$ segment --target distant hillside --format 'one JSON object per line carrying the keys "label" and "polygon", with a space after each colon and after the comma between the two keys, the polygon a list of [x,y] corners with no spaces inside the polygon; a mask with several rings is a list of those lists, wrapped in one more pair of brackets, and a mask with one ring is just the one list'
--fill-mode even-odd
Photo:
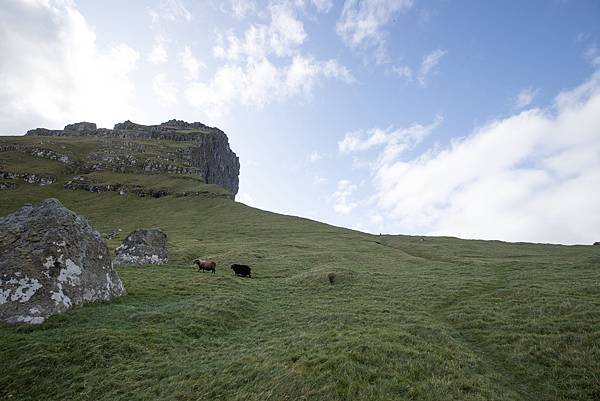
{"label": "distant hillside", "polygon": [[[234,197],[238,190],[239,160],[229,146],[227,136],[217,128],[208,127],[200,123],[187,123],[175,119],[159,125],[145,126],[126,121],[115,125],[114,129],[97,128],[95,124],[84,122],[66,125],[63,130],[52,130],[41,128],[30,130],[25,137],[5,137],[0,139],[0,185],[12,189],[21,181],[36,183],[43,185],[59,181],[63,182],[69,189],[84,189],[94,192],[105,191],[132,192],[160,197],[169,192],[188,195],[206,192],[199,183],[219,185]],[[171,175],[171,179],[162,179],[160,186],[146,187],[150,180],[141,176],[158,173]]]}
{"label": "distant hillside", "polygon": [[[190,141],[161,138],[161,129],[139,130],[127,125],[106,135],[73,133],[0,138],[0,170],[12,174],[0,183],[13,189],[0,189],[0,216],[52,196],[87,219],[104,236],[112,253],[133,229],[156,227],[167,233],[169,264],[160,266],[115,266],[128,294],[111,303],[89,304],[52,317],[39,326],[16,326],[0,323],[0,400],[225,400],[248,401],[281,400],[449,400],[482,401],[595,400],[600,398],[600,247],[501,243],[497,241],[467,241],[454,238],[372,235],[295,217],[266,212],[231,200],[232,194],[219,186],[203,182],[191,158],[187,158]],[[217,260],[216,274],[197,272],[191,261],[199,256]],[[229,266],[235,262],[252,266],[252,279],[235,277]],[[164,135],[187,135],[175,126]]]}

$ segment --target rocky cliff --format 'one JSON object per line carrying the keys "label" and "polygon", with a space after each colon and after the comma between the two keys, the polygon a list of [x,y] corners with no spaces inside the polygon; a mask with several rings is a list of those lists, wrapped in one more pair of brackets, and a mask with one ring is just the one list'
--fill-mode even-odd
{"label": "rocky cliff", "polygon": [[226,134],[217,128],[210,127],[198,122],[190,123],[179,120],[171,120],[158,125],[142,125],[127,121],[115,125],[113,129],[99,128],[94,123],[83,122],[66,125],[63,130],[52,130],[44,128],[38,128],[27,131],[27,136],[70,137],[93,137],[99,139],[99,146],[84,165],[80,166],[82,171],[149,172],[163,172],[198,176],[207,184],[215,184],[224,188],[234,196],[238,190],[240,167],[238,157],[230,148]]}

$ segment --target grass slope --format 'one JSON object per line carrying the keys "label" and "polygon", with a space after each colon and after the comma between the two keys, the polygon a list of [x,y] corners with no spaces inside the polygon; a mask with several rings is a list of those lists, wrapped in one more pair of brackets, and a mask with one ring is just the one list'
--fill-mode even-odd
{"label": "grass slope", "polygon": [[[401,236],[374,236],[302,219],[265,212],[220,198],[180,197],[144,198],[63,190],[59,183],[44,187],[20,183],[18,190],[0,192],[0,216],[13,211],[25,203],[56,196],[69,208],[85,215],[100,232],[123,231],[108,244],[113,250],[127,233],[139,227],[159,227],[167,232],[171,264],[159,267],[116,267],[129,293],[113,303],[84,305],[35,327],[0,324],[0,399],[25,400],[437,400],[600,400],[600,247],[512,244],[499,242]],[[199,256],[216,258],[217,274],[195,272],[190,261]],[[227,266],[236,261],[252,265],[254,279],[235,278]]]}

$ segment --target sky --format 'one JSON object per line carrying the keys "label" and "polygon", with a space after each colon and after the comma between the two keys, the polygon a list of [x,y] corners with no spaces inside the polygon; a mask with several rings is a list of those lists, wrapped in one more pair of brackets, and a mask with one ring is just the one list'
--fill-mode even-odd
{"label": "sky", "polygon": [[600,242],[600,2],[593,0],[500,1],[334,0],[199,1],[187,0],[3,0],[0,9],[0,135],[21,135],[33,127],[59,129],[70,122],[91,121],[105,128],[127,119],[144,124],[156,124],[173,118],[213,125],[225,131],[241,162],[239,201],[262,209],[299,216],[372,233],[457,236],[463,238],[572,244]]}

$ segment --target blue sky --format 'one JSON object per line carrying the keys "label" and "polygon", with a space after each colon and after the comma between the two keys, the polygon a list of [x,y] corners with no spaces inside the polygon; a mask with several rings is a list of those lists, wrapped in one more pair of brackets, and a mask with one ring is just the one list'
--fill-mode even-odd
{"label": "blue sky", "polygon": [[330,1],[326,0],[218,1],[165,0],[145,1],[70,1],[6,0],[0,10],[0,134],[20,134],[33,127],[59,128],[69,122],[87,120],[108,127],[126,119],[152,125],[173,118],[202,122],[224,129],[241,161],[239,201],[261,208],[377,233],[429,234],[517,241],[587,243],[600,240],[600,33],[600,3],[596,1],[435,1],[401,0]]}

